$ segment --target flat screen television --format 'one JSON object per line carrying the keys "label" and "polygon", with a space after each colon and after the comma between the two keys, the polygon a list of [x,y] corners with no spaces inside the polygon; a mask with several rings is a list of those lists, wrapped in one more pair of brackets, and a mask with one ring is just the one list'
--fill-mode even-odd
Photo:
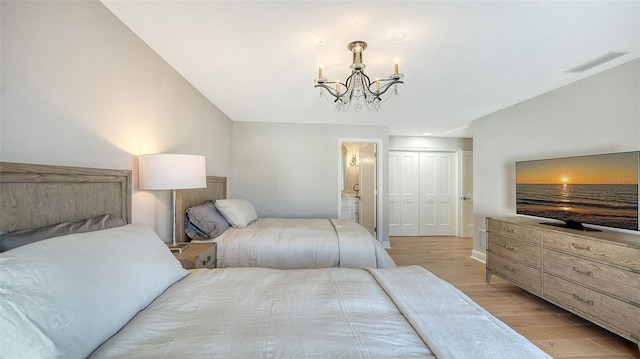
{"label": "flat screen television", "polygon": [[588,224],[630,230],[640,231],[639,222],[639,199],[640,151],[548,159],[516,162],[516,213],[519,214],[558,220],[565,222],[550,222],[544,224],[557,225],[582,230],[598,230],[582,224]]}

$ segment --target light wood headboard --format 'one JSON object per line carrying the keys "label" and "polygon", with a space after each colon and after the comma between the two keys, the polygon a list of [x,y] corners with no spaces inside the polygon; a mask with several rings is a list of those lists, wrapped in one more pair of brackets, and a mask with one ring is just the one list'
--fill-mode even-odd
{"label": "light wood headboard", "polygon": [[62,222],[79,220],[106,214],[122,217],[127,223],[131,223],[131,191],[131,170],[119,170],[76,167],[0,162],[0,229],[6,232],[45,226]]}
{"label": "light wood headboard", "polygon": [[187,208],[199,204],[209,201],[226,198],[227,192],[227,178],[225,177],[207,176],[207,188],[179,190],[176,191],[176,238],[180,243],[188,240],[184,229],[185,227],[185,212]]}

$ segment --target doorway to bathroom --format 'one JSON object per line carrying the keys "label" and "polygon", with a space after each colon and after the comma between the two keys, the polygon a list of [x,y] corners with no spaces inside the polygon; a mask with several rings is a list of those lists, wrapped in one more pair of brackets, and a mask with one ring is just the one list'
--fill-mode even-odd
{"label": "doorway to bathroom", "polygon": [[380,227],[379,220],[380,198],[379,194],[380,176],[379,172],[380,168],[378,152],[381,144],[376,140],[353,140],[345,139],[340,141],[340,176],[339,187],[340,191],[339,210],[339,218],[352,220],[359,223],[375,237],[379,238]]}

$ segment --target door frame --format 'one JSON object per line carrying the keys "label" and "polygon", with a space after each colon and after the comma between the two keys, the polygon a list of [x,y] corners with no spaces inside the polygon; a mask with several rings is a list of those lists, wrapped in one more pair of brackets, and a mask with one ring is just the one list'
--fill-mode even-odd
{"label": "door frame", "polygon": [[[473,183],[471,183],[471,199],[465,199],[465,185],[464,187],[465,176],[468,172],[465,163],[467,155],[473,156],[473,150],[464,150],[460,149],[459,152],[459,197],[458,199],[460,204],[459,208],[460,228],[459,236],[466,237],[473,237],[474,228],[473,221],[474,217],[473,212]],[[467,200],[469,200],[471,205],[471,212],[468,219],[464,214],[464,207]],[[473,176],[473,171],[471,171],[471,176]],[[473,162],[470,163],[473,167]],[[467,219],[467,221],[463,220]]]}
{"label": "door frame", "polygon": [[344,138],[338,138],[337,155],[338,176],[337,183],[337,199],[338,217],[340,217],[342,213],[342,199],[341,195],[342,189],[342,172],[345,168],[342,168],[342,145],[345,143],[372,143],[376,144],[377,150],[377,179],[376,184],[377,198],[376,202],[377,212],[376,226],[377,230],[377,239],[384,245],[383,239],[388,237],[385,232],[382,220],[384,214],[383,199],[385,195],[383,185],[385,180],[383,171],[384,159],[381,155],[384,151],[383,146],[383,139],[379,138]]}

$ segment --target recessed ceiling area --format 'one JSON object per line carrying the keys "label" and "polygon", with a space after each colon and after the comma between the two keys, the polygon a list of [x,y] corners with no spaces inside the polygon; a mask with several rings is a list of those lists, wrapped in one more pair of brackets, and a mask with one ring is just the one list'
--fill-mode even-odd
{"label": "recessed ceiling area", "polygon": [[[103,0],[103,4],[207,98],[234,121],[361,125],[388,126],[390,135],[452,137],[472,137],[470,125],[473,120],[639,57],[640,53],[640,1],[292,1],[119,1]],[[328,81],[346,80],[353,57],[346,44],[355,40],[367,41],[368,46],[362,57],[367,75],[374,79],[388,77],[396,60],[405,82],[398,87],[399,94],[384,102],[379,111],[336,112],[333,105],[320,97],[314,82],[320,64]],[[568,72],[572,69],[611,53],[625,53],[581,72]]]}

